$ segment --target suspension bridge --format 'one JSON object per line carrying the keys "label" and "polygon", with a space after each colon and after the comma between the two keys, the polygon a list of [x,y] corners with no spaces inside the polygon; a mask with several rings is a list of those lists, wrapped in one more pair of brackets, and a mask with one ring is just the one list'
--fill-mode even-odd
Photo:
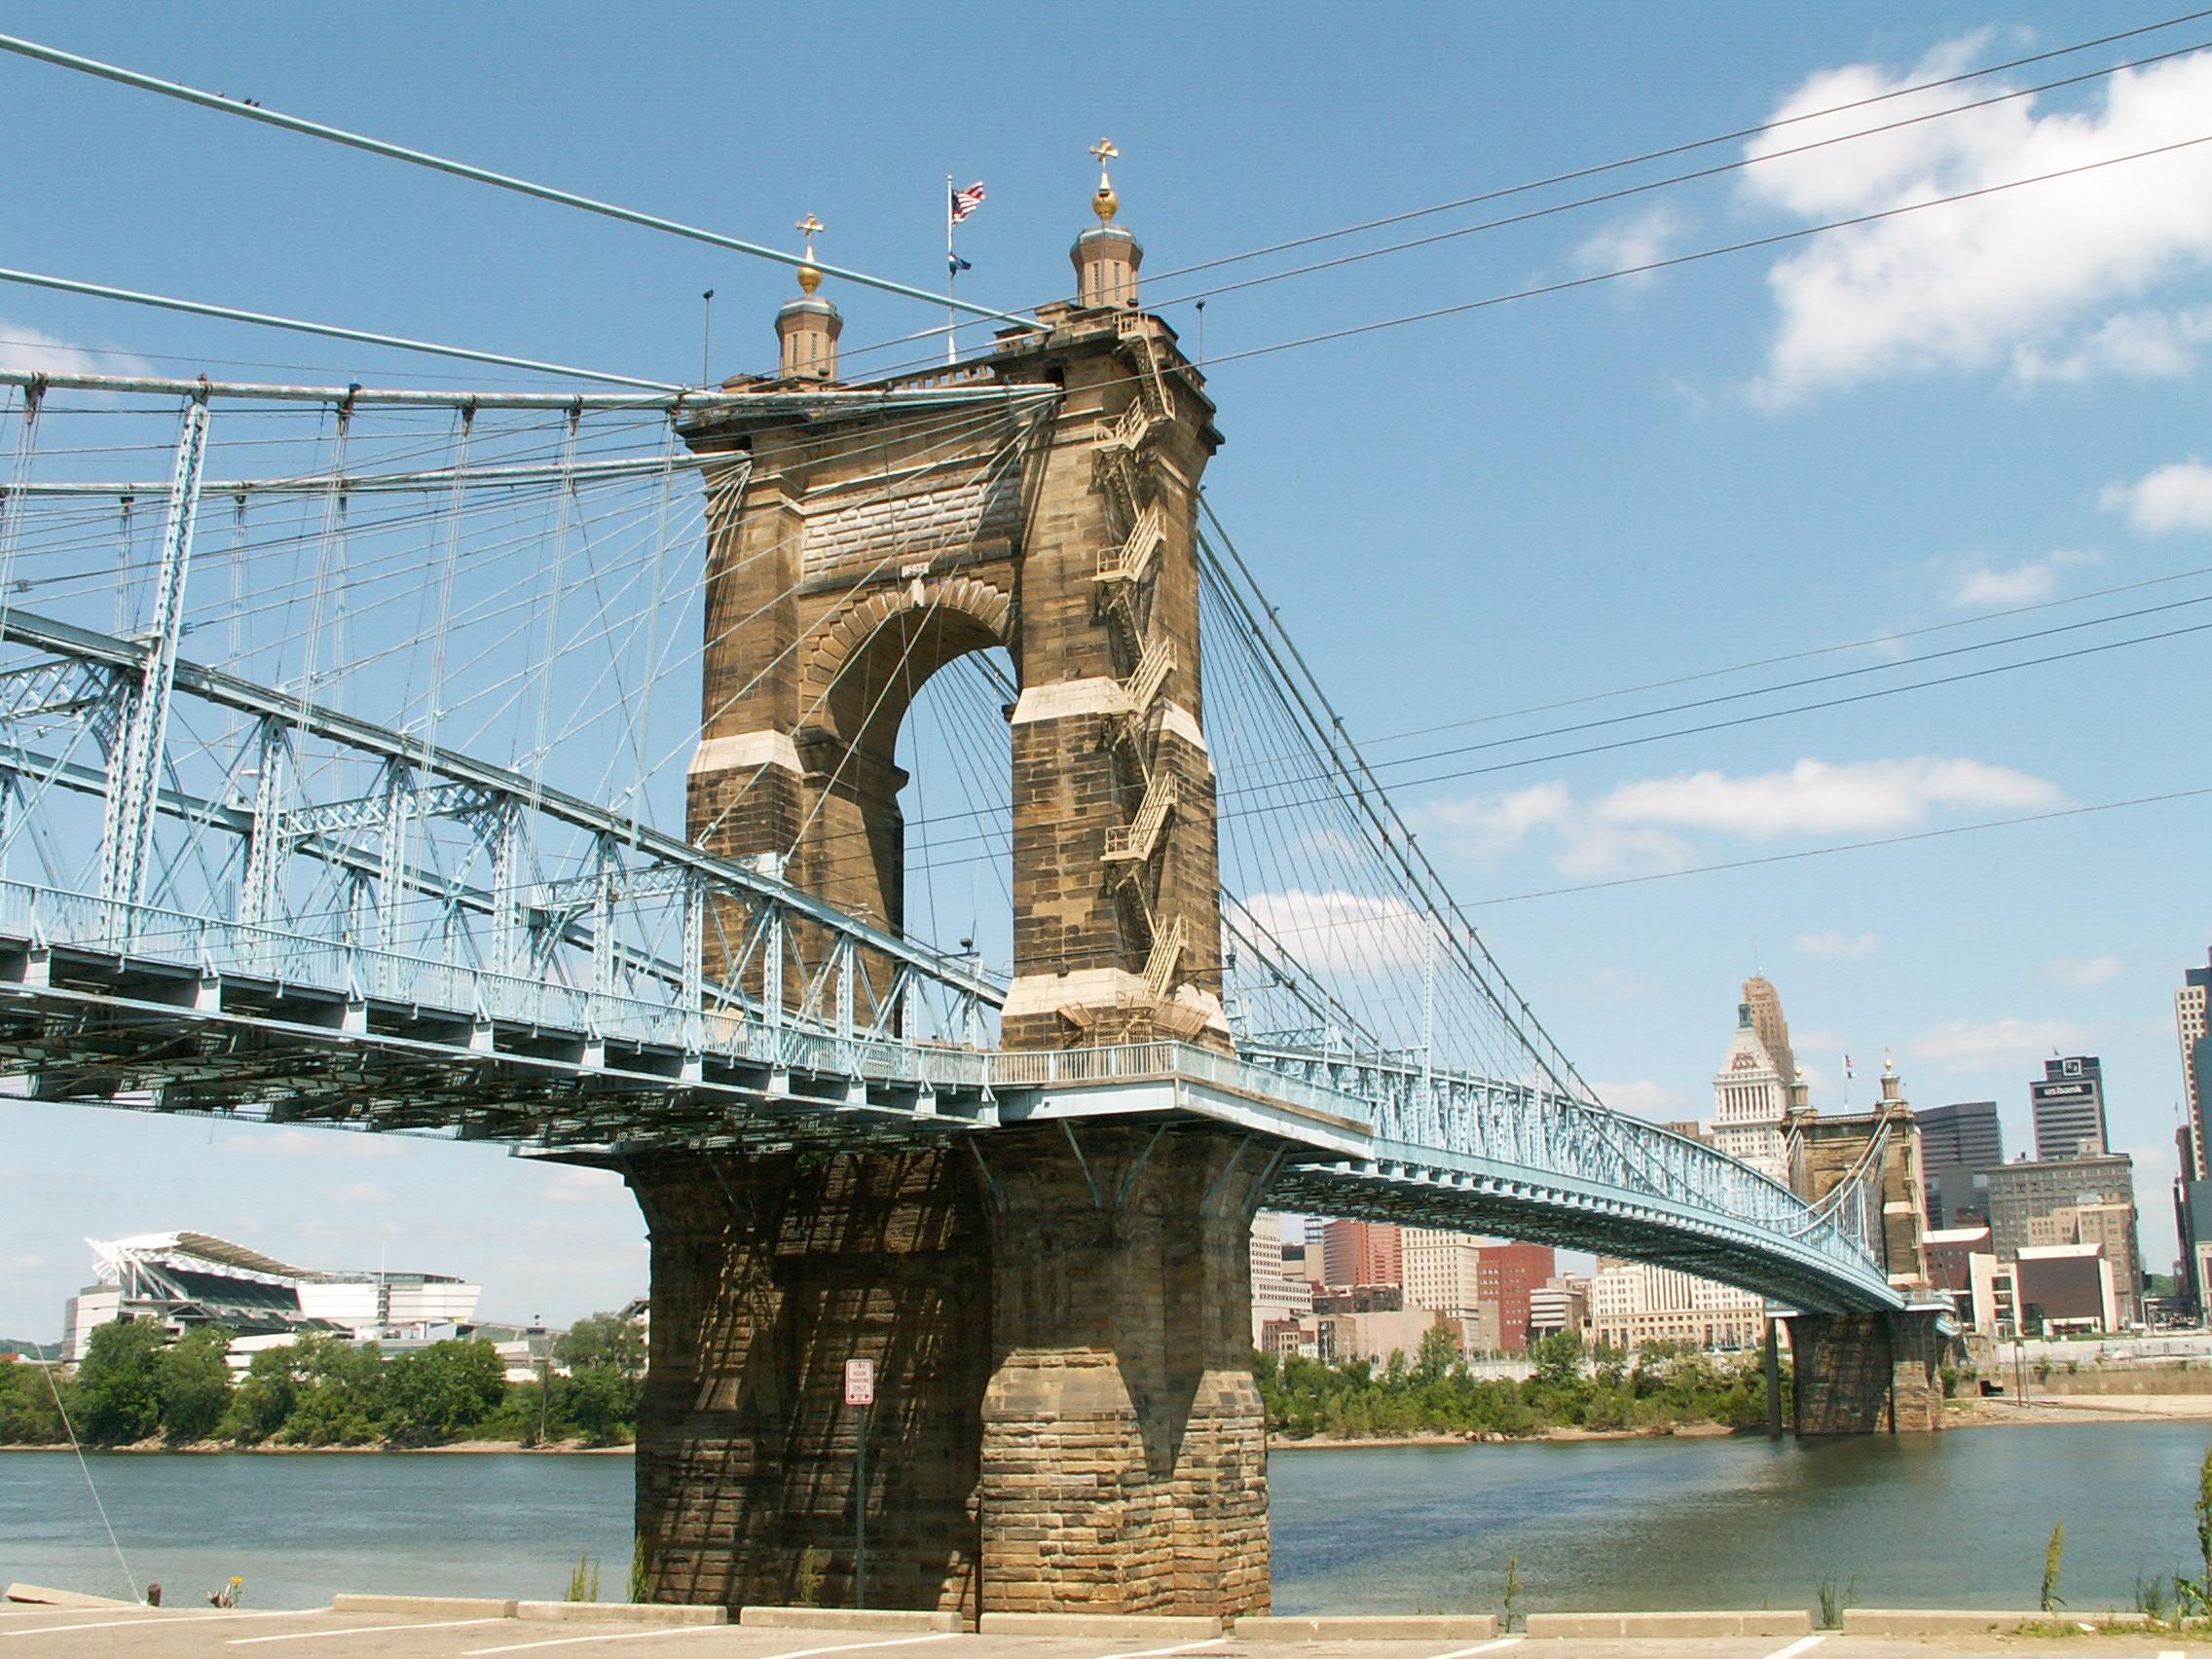
{"label": "suspension bridge", "polygon": [[[1664,1264],[1762,1292],[1799,1320],[1799,1391],[1832,1427],[1871,1428],[1901,1373],[1929,1369],[1934,1319],[1884,1230],[1885,1191],[1913,1161],[1887,1119],[1817,1196],[1602,1102],[1552,1040],[1418,848],[1199,489],[1219,435],[1201,373],[1137,297],[1138,246],[1101,183],[1099,221],[1074,247],[1078,290],[950,367],[856,383],[838,374],[839,318],[811,264],[778,320],[778,372],[703,388],[530,392],[260,385],[54,372],[0,373],[12,455],[0,498],[0,1062],[27,1099],[476,1141],[621,1171],[652,1230],[654,1342],[639,1458],[639,1523],[655,1594],[671,1600],[785,1601],[818,1557],[849,1588],[855,1512],[876,1528],[869,1592],[888,1604],[1235,1612],[1266,1604],[1265,1442],[1246,1344],[1246,1230],[1265,1206],[1488,1232]],[[856,1491],[836,1372],[848,1356],[877,1362],[875,1484]]]}

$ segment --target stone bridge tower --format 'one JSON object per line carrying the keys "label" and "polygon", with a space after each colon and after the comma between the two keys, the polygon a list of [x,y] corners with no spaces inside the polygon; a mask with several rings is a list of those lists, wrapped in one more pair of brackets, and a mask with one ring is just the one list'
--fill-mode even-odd
{"label": "stone bridge tower", "polygon": [[[1795,1376],[1794,1418],[1799,1435],[1938,1430],[1943,1426],[1939,1371],[1948,1344],[1938,1335],[1938,1312],[1925,1308],[1902,1311],[1849,1314],[1800,1313],[1788,1319]],[[1870,1241],[1892,1286],[1912,1296],[1930,1291],[1924,1237],[1928,1230],[1919,1128],[1894,1065],[1885,1057],[1879,1099],[1867,1114],[1825,1115],[1805,1107],[1803,1085],[1797,1087],[1788,1125],[1789,1183],[1800,1196],[1818,1202],[1880,1148],[1877,1165],[1866,1173],[1878,1213],[1868,1216]]]}
{"label": "stone bridge tower", "polygon": [[[1265,1423],[1249,1368],[1247,1233],[1269,1163],[1238,1136],[1195,1124],[1002,1127],[944,1150],[657,1156],[628,1171],[652,1234],[652,1351],[639,1439],[638,1523],[655,1597],[670,1601],[852,1604],[855,1519],[869,1515],[868,1604],[981,1610],[1081,1609],[1234,1614],[1267,1606]],[[1219,438],[1200,378],[1164,323],[1138,311],[1140,250],[1102,174],[1092,227],[1073,246],[1078,296],[1001,335],[988,357],[925,377],[855,387],[838,374],[839,316],[810,265],[777,319],[782,373],[755,387],[897,391],[924,385],[1048,388],[948,407],[866,401],[796,418],[788,403],[718,408],[685,431],[694,449],[750,452],[750,482],[710,519],[702,738],[688,776],[691,839],[723,855],[775,859],[797,885],[896,931],[904,919],[898,726],[928,676],[962,654],[998,645],[1013,656],[1014,978],[1001,1028],[1006,1048],[1087,1046],[1165,1036],[1229,1048],[1219,997],[1220,931],[1213,776],[1203,731],[1196,518],[1198,478]],[[857,1418],[840,1403],[841,1364],[873,1357],[879,1379],[865,1492],[853,1482]]]}

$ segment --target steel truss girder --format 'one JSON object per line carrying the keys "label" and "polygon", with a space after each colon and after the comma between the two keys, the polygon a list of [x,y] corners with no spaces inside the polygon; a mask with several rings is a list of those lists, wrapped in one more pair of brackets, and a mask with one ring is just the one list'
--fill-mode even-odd
{"label": "steel truss girder", "polygon": [[[827,903],[742,861],[724,859],[498,764],[481,761],[361,719],[286,695],[226,672],[179,660],[172,670],[173,688],[203,701],[316,737],[379,759],[400,762],[447,782],[474,787],[571,828],[612,837],[645,861],[687,871],[724,891],[739,892],[856,944],[875,958],[907,965],[919,977],[996,1008],[1003,1002],[1004,988],[958,958],[948,958],[837,910]],[[145,673],[151,648],[136,642],[14,609],[0,619],[0,640],[128,673]]]}
{"label": "steel truss girder", "polygon": [[1378,1139],[1562,1178],[1602,1181],[1615,1190],[1735,1219],[1776,1238],[1798,1238],[1841,1264],[1857,1264],[1878,1278],[1867,1231],[1871,1211],[1864,1195],[1868,1161],[1819,1203],[1808,1202],[1785,1186],[1713,1147],[1593,1103],[1472,1074],[1427,1070],[1419,1061],[1250,1047],[1243,1051],[1253,1063],[1371,1102]]}

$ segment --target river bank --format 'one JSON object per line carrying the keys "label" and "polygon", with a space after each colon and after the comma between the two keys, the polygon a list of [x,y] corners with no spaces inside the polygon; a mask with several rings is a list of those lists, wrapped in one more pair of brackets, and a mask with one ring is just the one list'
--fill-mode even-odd
{"label": "river bank", "polygon": [[2212,1421],[2212,1394],[2107,1394],[2053,1397],[2031,1396],[2026,1402],[2008,1398],[1960,1398],[1947,1402],[1945,1418],[1948,1427],[2061,1425],[2122,1421]]}
{"label": "river bank", "polygon": [[1526,1433],[1463,1431],[1334,1437],[1322,1435],[1295,1438],[1281,1434],[1270,1434],[1270,1453],[1289,1451],[1334,1451],[1378,1448],[1504,1446],[1536,1442],[1583,1442],[1668,1439],[1726,1438],[1755,1432],[1711,1421],[1616,1429],[1595,1429],[1571,1424],[1556,1425]]}

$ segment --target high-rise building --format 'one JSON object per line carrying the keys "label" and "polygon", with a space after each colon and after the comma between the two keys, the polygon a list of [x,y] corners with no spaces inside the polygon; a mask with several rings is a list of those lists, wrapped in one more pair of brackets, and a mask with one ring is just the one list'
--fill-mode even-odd
{"label": "high-rise building", "polygon": [[2179,1170],[2174,1195],[2181,1266],[2188,1303],[2199,1318],[2212,1303],[2212,1150],[2208,1150],[2205,1113],[2212,1104],[2212,966],[2185,970],[2185,984],[2176,994],[2176,1020],[2185,1088],[2186,1117],[2176,1135]]}
{"label": "high-rise building", "polygon": [[1251,1312],[1254,1347],[1263,1346],[1266,1327],[1272,1323],[1298,1323],[1310,1313],[1312,1306],[1311,1286],[1301,1276],[1294,1276],[1286,1270],[1280,1216],[1264,1211],[1253,1224],[1250,1244]]}
{"label": "high-rise building", "polygon": [[2132,1161],[2126,1154],[2111,1154],[2050,1160],[2017,1161],[1988,1172],[1989,1222],[1994,1253],[2002,1262],[2019,1261],[2022,1250],[2083,1243],[2099,1245],[2111,1267],[2120,1321],[2132,1324],[2139,1316],[2142,1259],[2135,1211]]}
{"label": "high-rise building", "polygon": [[1916,1112],[1921,1136],[1924,1188],[1930,1225],[1942,1230],[1986,1222],[1986,1171],[2004,1161],[2001,1124],[1996,1101],[1973,1101],[1930,1107]]}
{"label": "high-rise building", "polygon": [[2188,1137],[2183,1171],[2185,1178],[2201,1181],[2212,1178],[2212,1153],[2207,1150],[2205,1113],[2212,1100],[2212,951],[2208,951],[2208,967],[2185,970],[2185,984],[2176,994],[2176,1017],[2186,1093]]}
{"label": "high-rise building", "polygon": [[1785,1182],[1788,1178],[1788,1159],[1784,1131],[1797,1072],[1778,993],[1769,981],[1756,977],[1745,981],[1735,1034],[1714,1084],[1714,1140],[1719,1149]]}
{"label": "high-rise building", "polygon": [[1499,1348],[1510,1353],[1524,1351],[1529,1342],[1532,1293],[1546,1285],[1557,1273],[1556,1254],[1552,1246],[1526,1242],[1493,1242],[1482,1247],[1477,1268],[1478,1306],[1495,1306],[1498,1310]]}
{"label": "high-rise building", "polygon": [[2048,1161],[2101,1155],[2109,1149],[2100,1062],[2098,1056],[2075,1055],[2045,1061],[2045,1078],[2030,1085],[2037,1161]]}
{"label": "high-rise building", "polygon": [[1743,984],[1744,1001],[1751,1009],[1753,1027],[1787,1082],[1793,1082],[1797,1071],[1787,1023],[1776,988],[1762,977],[1754,976]]}
{"label": "high-rise building", "polygon": [[1403,1282],[1407,1306],[1458,1317],[1471,1315],[1479,1303],[1479,1269],[1484,1240],[1477,1235],[1428,1229],[1405,1228],[1400,1235]]}
{"label": "high-rise building", "polygon": [[1996,1101],[1971,1101],[1916,1109],[1915,1115],[1920,1127],[1924,1165],[1931,1168],[1943,1164],[1958,1163],[1985,1169],[2004,1162],[2002,1129]]}
{"label": "high-rise building", "polygon": [[1398,1285],[1403,1282],[1400,1229],[1394,1224],[1348,1220],[1329,1221],[1322,1230],[1323,1282],[1332,1286],[1368,1285]]}
{"label": "high-rise building", "polygon": [[1762,1341],[1766,1302],[1758,1295],[1657,1266],[1602,1259],[1589,1285],[1589,1319],[1593,1342],[1631,1352],[1658,1341],[1682,1342],[1704,1349],[1746,1349]]}
{"label": "high-rise building", "polygon": [[1545,1336],[1562,1333],[1583,1334],[1590,1326],[1591,1279],[1574,1275],[1561,1275],[1545,1286],[1532,1290],[1530,1297],[1530,1330],[1531,1343]]}

